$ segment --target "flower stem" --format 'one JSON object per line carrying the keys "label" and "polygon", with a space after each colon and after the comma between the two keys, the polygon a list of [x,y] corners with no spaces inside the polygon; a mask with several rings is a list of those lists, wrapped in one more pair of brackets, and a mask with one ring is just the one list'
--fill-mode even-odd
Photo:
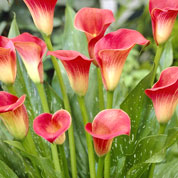
{"label": "flower stem", "polygon": [[112,107],[113,100],[113,96],[114,92],[112,91],[107,91],[107,109],[111,109]]}
{"label": "flower stem", "polygon": [[97,177],[98,178],[103,178],[103,172],[104,162],[104,158],[106,157],[103,156],[99,158],[98,164]]}
{"label": "flower stem", "polygon": [[70,178],[69,173],[67,160],[65,154],[64,147],[63,143],[62,145],[59,145],[59,148],[62,159],[63,166],[64,170],[64,174],[65,176],[63,177],[68,178]]}
{"label": "flower stem", "polygon": [[[153,178],[154,174],[154,170],[156,165],[157,164],[153,163],[150,165],[150,169],[148,178]],[[158,134],[164,134],[166,126],[167,126],[167,123],[160,123],[160,126]]]}
{"label": "flower stem", "polygon": [[[64,106],[67,111],[71,113],[71,111],[68,97],[67,95],[65,86],[63,81],[62,74],[59,67],[58,63],[55,57],[53,56],[51,56],[51,59],[55,70],[57,75],[58,80],[60,85],[61,91],[63,96]],[[69,143],[71,159],[71,163],[72,175],[73,178],[77,178],[77,173],[76,158],[75,145],[73,129],[73,126],[72,123],[68,131],[69,139]],[[47,35],[42,34],[47,46],[49,51],[53,51],[53,49],[51,41],[50,36],[45,36]]]}
{"label": "flower stem", "polygon": [[[46,113],[50,113],[46,97],[46,93],[45,93],[43,84],[41,83],[36,83],[36,86],[41,99],[42,104],[43,108],[43,111]],[[51,144],[51,148],[53,160],[53,163],[56,170],[57,171],[61,172],[61,170],[59,162],[58,153],[57,148],[55,144]]]}
{"label": "flower stem", "polygon": [[163,49],[163,45],[158,45],[160,46],[157,46],[156,54],[154,60],[154,64],[155,64],[154,68],[153,77],[152,78],[151,85],[153,85],[156,75],[156,73],[160,60]]}
{"label": "flower stem", "polygon": [[53,159],[54,166],[56,171],[60,171],[58,172],[61,173],[61,168],[59,162],[58,153],[56,144],[51,144],[52,155]]}
{"label": "flower stem", "polygon": [[[86,137],[88,150],[89,162],[90,176],[91,178],[95,178],[96,177],[95,168],[95,162],[94,153],[92,141],[91,136],[86,132],[85,131]],[[84,124],[84,126],[89,122],[88,115],[86,109],[84,98],[83,96],[78,96],[78,103],[79,103],[82,115]]]}
{"label": "flower stem", "polygon": [[[104,177],[106,178],[110,178],[110,162],[111,158],[110,151],[109,151],[106,156],[105,158],[105,162],[104,165],[105,163],[104,168]],[[113,100],[113,96],[114,92],[112,91],[107,91],[107,109],[111,109],[112,107]]]}
{"label": "flower stem", "polygon": [[98,85],[99,99],[99,108],[100,110],[104,110],[105,107],[104,104],[103,89],[103,85],[101,75],[100,69],[98,67],[97,69],[98,81]]}

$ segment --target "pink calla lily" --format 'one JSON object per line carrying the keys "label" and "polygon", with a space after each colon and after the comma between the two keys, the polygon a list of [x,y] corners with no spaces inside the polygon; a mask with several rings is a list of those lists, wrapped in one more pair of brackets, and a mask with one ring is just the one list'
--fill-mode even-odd
{"label": "pink calla lily", "polygon": [[103,37],[106,30],[111,23],[115,21],[112,11],[106,9],[90,8],[87,7],[80,9],[75,16],[74,25],[76,28],[77,29],[85,33],[86,36],[88,41],[88,49],[90,57],[90,58],[94,59],[94,64],[97,65],[94,54],[94,47],[97,41],[102,37]]}
{"label": "pink calla lily", "polygon": [[136,44],[143,45],[147,45],[149,44],[149,40],[145,39],[140,33],[134,30],[124,29],[120,29],[118,30],[110,33],[105,36],[99,40],[96,44],[94,49],[96,58],[96,60],[100,68],[104,85],[107,91],[108,90],[113,91],[116,87],[120,79],[120,78],[124,64],[128,55],[131,50]]}
{"label": "pink calla lily", "polygon": [[98,156],[102,156],[106,154],[110,151],[113,139],[114,138],[120,135],[129,135],[131,126],[130,125],[130,119],[128,115],[123,111],[119,109],[106,109],[108,110],[104,110],[97,114],[92,123],[88,123],[85,127],[86,130],[89,134],[93,136],[94,144],[95,151]]}
{"label": "pink calla lily", "polygon": [[177,105],[178,101],[178,67],[170,67],[166,69],[161,73],[159,81],[153,85],[154,86],[150,89],[145,90],[146,95],[152,100],[154,107],[156,115],[158,122],[163,123],[164,123],[171,119],[172,115],[173,115]]}
{"label": "pink calla lily", "polygon": [[43,82],[43,66],[42,59],[47,49],[46,45],[43,40],[28,33],[24,33],[12,39],[13,42],[15,47],[22,59],[29,75],[32,80],[34,83],[38,83]]}
{"label": "pink calla lily", "polygon": [[53,114],[54,115],[48,113],[44,113],[35,118],[33,122],[33,127],[36,134],[42,137],[51,143],[62,144],[64,143],[65,139],[65,133],[69,128],[71,124],[71,117],[69,113],[67,111],[63,110],[58,110],[57,112]]}
{"label": "pink calla lily", "polygon": [[15,48],[11,40],[5,37],[1,36],[0,37],[0,81],[7,84],[14,83],[16,78],[16,73],[17,69],[16,64],[16,55]]}
{"label": "pink calla lily", "polygon": [[25,99],[25,95],[24,95],[19,98],[13,95],[3,91],[0,91],[0,117],[5,125],[9,131],[16,139],[21,140],[27,135],[29,126],[28,119],[28,117],[26,109],[23,103],[24,103]]}
{"label": "pink calla lily", "polygon": [[50,35],[52,33],[53,27],[53,19],[55,6],[57,2],[57,0],[23,0],[24,2],[27,6],[32,16],[34,22],[37,28],[42,32],[47,35]]}
{"label": "pink calla lily", "polygon": [[153,35],[155,40],[157,44],[158,45],[163,43],[166,42],[170,35],[172,31],[178,12],[178,1],[176,0],[166,0],[162,1],[158,0],[150,0],[149,3],[149,11],[151,16],[152,24]]}
{"label": "pink calla lily", "polygon": [[61,60],[65,68],[69,78],[70,84],[72,88],[78,95],[83,96],[86,94],[88,87],[89,70],[90,68],[91,62],[94,60],[88,58],[76,51],[64,50],[60,50],[56,51],[50,51],[46,54],[49,55],[51,55],[56,57]]}

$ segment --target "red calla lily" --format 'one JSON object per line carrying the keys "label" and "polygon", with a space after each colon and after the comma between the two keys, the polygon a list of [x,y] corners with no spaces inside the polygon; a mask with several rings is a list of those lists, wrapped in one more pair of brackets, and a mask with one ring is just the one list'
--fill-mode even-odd
{"label": "red calla lily", "polygon": [[24,95],[19,98],[9,93],[2,91],[0,91],[0,117],[5,125],[9,131],[16,139],[21,140],[27,135],[29,126],[28,119],[28,117],[26,109],[23,103],[24,103],[25,99],[25,95]]}
{"label": "red calla lily", "polygon": [[106,109],[97,114],[92,123],[88,123],[85,127],[86,130],[89,134],[93,136],[94,144],[95,151],[98,156],[102,156],[108,153],[110,150],[112,144],[113,138],[114,138],[120,135],[129,135],[131,126],[130,123],[130,119],[128,115],[123,111],[119,109]]}
{"label": "red calla lily", "polygon": [[0,37],[0,80],[5,83],[7,84],[10,83],[14,83],[16,76],[17,67],[16,66],[16,55],[15,48],[11,40],[5,37],[1,36]]}
{"label": "red calla lily", "polygon": [[22,59],[29,75],[33,82],[38,83],[43,82],[43,66],[42,59],[47,49],[45,42],[39,38],[36,37],[28,33],[24,33],[12,39],[13,42],[15,47]]}
{"label": "red calla lily", "polygon": [[62,144],[64,143],[65,139],[65,133],[69,128],[71,124],[71,117],[69,113],[67,111],[63,110],[58,110],[57,112],[53,114],[54,115],[48,113],[44,113],[35,118],[33,122],[33,127],[36,134],[42,137],[51,143]]}
{"label": "red calla lily", "polygon": [[172,115],[173,115],[178,102],[178,67],[170,67],[162,71],[159,81],[153,85],[154,86],[150,89],[145,90],[146,95],[152,100],[154,107],[156,115],[158,122],[163,123],[164,123],[171,119]]}
{"label": "red calla lily", "polygon": [[69,78],[70,84],[72,88],[78,95],[83,96],[86,94],[88,87],[89,70],[90,68],[91,62],[94,60],[88,58],[76,51],[66,50],[60,50],[56,51],[50,51],[46,54],[49,55],[51,55],[56,57],[61,60],[65,68]]}
{"label": "red calla lily", "polygon": [[145,45],[149,44],[149,40],[145,39],[140,33],[134,30],[124,29],[120,29],[118,30],[110,33],[105,36],[99,40],[96,44],[94,49],[97,62],[100,68],[104,85],[107,90],[113,91],[116,87],[119,81],[122,70],[123,67],[126,59],[131,49],[137,44],[141,45]]}
{"label": "red calla lily", "polygon": [[[95,60],[94,52],[94,47],[97,41],[102,37],[103,37],[106,30],[111,23],[115,21],[112,11],[106,9],[90,8],[81,8],[77,13],[75,17],[74,24],[75,27],[79,30],[84,32],[87,38],[88,42],[88,49],[90,57],[91,58]],[[97,65],[96,61],[93,62]]]}
{"label": "red calla lily", "polygon": [[27,6],[32,16],[34,22],[37,28],[42,32],[47,35],[50,35],[52,33],[53,27],[53,19],[55,6],[57,2],[57,0],[23,0],[24,2]]}
{"label": "red calla lily", "polygon": [[176,0],[163,0],[165,1],[157,0],[150,0],[149,3],[149,11],[151,16],[152,24],[153,35],[157,45],[164,43],[169,37],[172,31],[178,12],[178,1]]}

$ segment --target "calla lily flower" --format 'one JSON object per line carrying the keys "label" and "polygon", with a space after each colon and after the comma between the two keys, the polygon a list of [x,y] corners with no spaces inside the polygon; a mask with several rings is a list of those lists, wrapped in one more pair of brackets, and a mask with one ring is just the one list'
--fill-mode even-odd
{"label": "calla lily flower", "polygon": [[98,156],[102,156],[106,154],[110,151],[113,139],[118,136],[121,135],[129,135],[130,133],[131,124],[130,123],[130,119],[128,115],[123,111],[119,109],[106,109],[97,114],[92,123],[88,123],[85,127],[86,131],[91,135],[93,136],[94,144],[95,151]]}
{"label": "calla lily flower", "polygon": [[55,6],[57,2],[57,0],[23,0],[26,5],[28,8],[32,16],[34,22],[36,26],[39,30],[40,31],[47,35],[47,36],[51,34],[53,29],[53,22],[54,12]]}
{"label": "calla lily flower", "polygon": [[150,0],[149,3],[149,11],[151,16],[152,24],[153,35],[157,45],[161,44],[167,41],[172,31],[178,12],[178,1],[176,0],[166,0],[162,1],[158,0]]}
{"label": "calla lily flower", "polygon": [[16,139],[21,140],[27,135],[29,126],[28,119],[28,117],[26,109],[23,103],[24,103],[25,99],[25,95],[24,95],[19,98],[13,95],[3,91],[0,91],[0,117],[2,120],[4,124],[9,131]]}
{"label": "calla lily flower", "polygon": [[104,85],[107,91],[108,90],[113,91],[116,87],[120,79],[120,76],[126,59],[128,55],[131,50],[136,44],[143,45],[147,45],[149,44],[149,40],[147,40],[138,32],[134,30],[124,29],[120,29],[118,30],[110,33],[105,36],[99,40],[96,44],[94,49],[97,62],[100,68]]}
{"label": "calla lily flower", "polygon": [[[74,24],[75,28],[85,33],[86,36],[88,41],[88,49],[90,57],[91,58],[95,60],[94,52],[94,47],[97,41],[102,37],[103,37],[106,30],[111,23],[115,21],[112,11],[106,9],[88,8],[82,8],[82,9],[78,11],[75,17]],[[96,61],[93,62],[97,65]]]}
{"label": "calla lily flower", "polygon": [[58,110],[57,112],[53,114],[54,115],[48,113],[44,113],[35,118],[33,122],[33,127],[36,134],[42,137],[51,143],[59,144],[63,144],[65,140],[65,133],[69,128],[71,124],[71,117],[69,113],[67,111],[63,110]]}
{"label": "calla lily flower", "polygon": [[3,82],[7,84],[11,84],[15,82],[17,68],[16,65],[16,55],[15,48],[11,40],[5,37],[1,36],[0,37],[0,80]]}
{"label": "calla lily flower", "polygon": [[178,67],[170,67],[162,71],[159,81],[153,85],[154,86],[150,89],[145,90],[146,95],[152,100],[156,115],[158,122],[162,123],[166,123],[167,121],[171,119],[172,115],[173,115],[177,105],[178,101]]}
{"label": "calla lily flower", "polygon": [[69,78],[70,84],[73,90],[80,96],[84,96],[86,93],[88,89],[88,85],[89,71],[91,63],[94,60],[88,58],[76,51],[68,50],[60,50],[56,51],[50,51],[46,54],[49,55],[51,55],[56,57],[61,60],[65,68]]}
{"label": "calla lily flower", "polygon": [[42,58],[44,55],[47,49],[46,44],[41,39],[34,36],[28,33],[24,33],[12,39],[13,42],[15,47],[22,59],[25,66],[30,77],[34,83],[38,83],[43,82],[43,67]]}

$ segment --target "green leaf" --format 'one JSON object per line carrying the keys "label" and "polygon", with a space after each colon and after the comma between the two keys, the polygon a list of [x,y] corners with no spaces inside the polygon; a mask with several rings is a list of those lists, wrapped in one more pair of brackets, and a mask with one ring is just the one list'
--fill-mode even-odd
{"label": "green leaf", "polygon": [[45,90],[47,98],[49,108],[52,114],[53,113],[54,113],[58,110],[62,108],[63,108],[63,103],[62,99],[58,96],[54,89],[47,83],[45,83]]}
{"label": "green leaf", "polygon": [[12,171],[13,170],[9,168],[4,162],[0,160],[0,177],[6,178],[10,178],[8,177],[13,178],[18,178],[18,176]]}
{"label": "green leaf", "polygon": [[16,14],[14,13],[13,21],[12,21],[9,32],[8,37],[9,38],[13,38],[19,35],[20,33],[19,29],[16,22]]}
{"label": "green leaf", "polygon": [[171,66],[173,62],[173,52],[172,43],[172,39],[169,39],[166,43],[162,54],[161,56],[160,63],[161,71],[165,69],[166,69],[166,68]]}
{"label": "green leaf", "polygon": [[141,171],[141,167],[149,166],[150,163],[158,163],[164,160],[166,152],[167,149],[175,143],[178,137],[178,128],[173,128],[168,130],[168,135],[161,135],[149,136],[139,141],[136,147],[135,153],[127,157],[127,161],[126,167],[130,167],[130,165],[133,165],[129,170],[127,173],[128,177],[136,178],[138,177],[137,172]]}

